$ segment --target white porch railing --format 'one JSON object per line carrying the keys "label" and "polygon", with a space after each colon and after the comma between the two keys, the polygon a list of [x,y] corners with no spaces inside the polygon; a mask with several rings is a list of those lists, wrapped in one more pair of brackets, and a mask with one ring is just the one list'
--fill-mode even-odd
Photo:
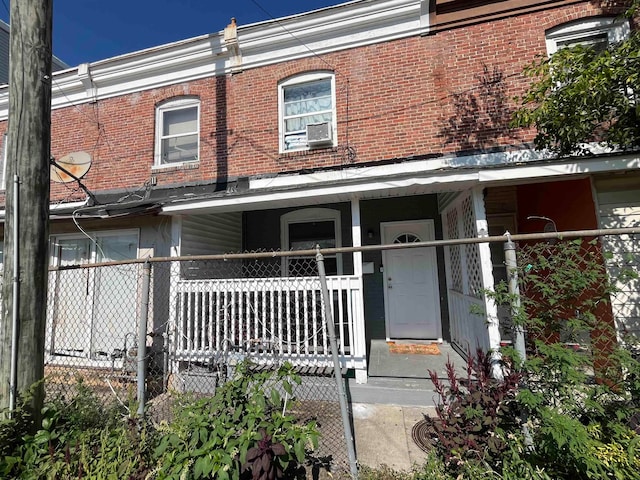
{"label": "white porch railing", "polygon": [[[317,277],[287,277],[283,278],[253,278],[180,280],[175,288],[174,305],[176,361],[210,362],[223,355],[247,355],[260,363],[269,363],[285,359],[297,365],[314,366],[328,366],[332,364],[328,336],[323,320],[323,307],[320,282]],[[364,322],[361,283],[357,276],[327,276],[327,281],[338,343],[339,354],[343,368],[363,368],[365,357]]]}
{"label": "white porch railing", "polygon": [[473,311],[484,312],[485,308],[485,304],[484,300],[449,289],[448,291],[450,311],[451,327],[451,335],[452,343],[455,345],[464,353],[470,350],[473,355],[478,347],[486,351],[489,349],[489,344],[486,320],[486,315],[479,315]]}

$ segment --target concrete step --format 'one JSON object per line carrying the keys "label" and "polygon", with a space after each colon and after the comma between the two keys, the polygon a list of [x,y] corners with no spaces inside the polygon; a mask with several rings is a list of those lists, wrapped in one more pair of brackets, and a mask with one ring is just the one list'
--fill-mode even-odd
{"label": "concrete step", "polygon": [[399,378],[373,377],[369,377],[367,384],[357,384],[353,378],[348,380],[348,396],[351,403],[374,404],[382,404],[415,407],[434,407],[437,396],[430,381],[425,379]]}

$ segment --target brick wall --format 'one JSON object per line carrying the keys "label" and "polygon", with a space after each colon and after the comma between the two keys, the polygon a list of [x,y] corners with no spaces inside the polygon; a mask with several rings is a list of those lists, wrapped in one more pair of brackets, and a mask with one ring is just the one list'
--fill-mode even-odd
{"label": "brick wall", "polygon": [[[89,151],[95,159],[83,182],[93,191],[120,189],[141,190],[153,175],[159,186],[186,182],[210,182],[234,177],[376,161],[425,155],[436,155],[520,144],[531,139],[531,132],[510,131],[506,126],[515,105],[513,99],[527,84],[520,71],[534,56],[545,54],[544,33],[547,29],[570,20],[599,13],[591,2],[587,2],[440,32],[435,35],[405,39],[251,70],[225,77],[210,78],[57,110],[52,113],[52,155],[57,158],[72,151]],[[278,82],[292,75],[312,70],[335,70],[338,119],[338,148],[282,155],[278,153]],[[152,171],[154,149],[155,105],[162,101],[180,95],[197,95],[201,101],[201,136],[200,161],[196,168]],[[84,194],[73,184],[52,186],[52,200],[84,199]],[[356,157],[346,154],[347,137]]]}

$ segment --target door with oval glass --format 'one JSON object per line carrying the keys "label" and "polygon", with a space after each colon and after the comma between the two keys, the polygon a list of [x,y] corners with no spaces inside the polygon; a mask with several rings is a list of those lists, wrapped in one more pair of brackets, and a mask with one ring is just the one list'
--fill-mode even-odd
{"label": "door with oval glass", "polygon": [[[386,333],[388,339],[431,339],[438,340],[442,338],[440,311],[440,302],[436,250],[431,246],[383,251],[383,271],[385,299]],[[381,224],[382,240],[384,244],[409,243],[435,240],[433,219],[401,222],[385,222]]]}

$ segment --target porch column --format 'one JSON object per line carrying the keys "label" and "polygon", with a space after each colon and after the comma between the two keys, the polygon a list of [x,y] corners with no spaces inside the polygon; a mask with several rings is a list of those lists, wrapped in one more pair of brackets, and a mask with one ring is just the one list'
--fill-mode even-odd
{"label": "porch column", "polygon": [[[362,262],[362,251],[354,251],[353,258],[354,274],[357,278],[358,287],[353,299],[354,303],[354,329],[353,350],[352,354],[358,362],[359,366],[355,371],[356,383],[367,383],[366,346],[363,297]],[[358,197],[354,196],[351,199],[352,234],[352,246],[357,247],[362,246],[361,233],[360,206]]]}
{"label": "porch column", "polygon": [[[166,346],[169,356],[168,366],[169,372],[164,373],[167,375],[178,372],[178,362],[170,360],[175,358],[174,354],[177,346],[176,331],[176,322],[178,307],[178,295],[177,288],[180,278],[180,265],[172,261],[169,267],[170,272],[169,279],[169,321],[167,344]],[[176,257],[181,255],[182,221],[182,216],[179,215],[171,217],[170,257]],[[175,385],[167,385],[171,388],[177,389],[179,386]]]}
{"label": "porch column", "polygon": [[[497,314],[497,307],[494,300],[484,295],[485,308],[487,316],[487,324],[489,347],[492,350],[497,351],[500,346],[499,320]],[[478,237],[484,237],[488,236],[488,225],[484,203],[483,187],[474,187],[472,194],[476,224],[476,230]],[[489,243],[478,243],[482,280],[482,284],[485,289],[493,289],[494,285],[492,270],[493,270]]]}

